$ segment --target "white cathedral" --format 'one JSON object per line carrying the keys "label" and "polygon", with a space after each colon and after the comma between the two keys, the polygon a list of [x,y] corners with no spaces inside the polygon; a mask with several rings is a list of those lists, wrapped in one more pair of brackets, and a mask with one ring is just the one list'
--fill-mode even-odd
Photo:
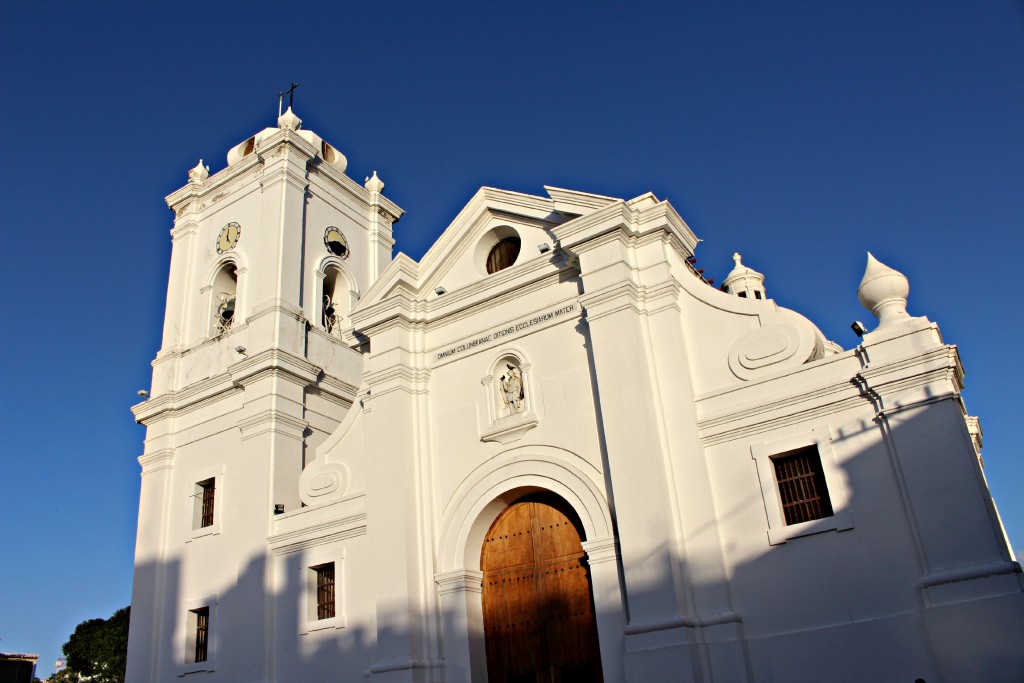
{"label": "white cathedral", "polygon": [[127,678],[130,683],[189,681],[260,682],[693,683],[950,682],[1024,680],[1024,586],[983,476],[978,423],[964,411],[960,357],[929,319],[907,314],[908,279],[870,257],[857,296],[878,320],[856,348],[843,351],[806,319],[769,299],[762,275],[740,262],[717,287],[693,266],[697,238],[670,204],[649,193],[627,200],[550,187],[542,197],[483,187],[418,262],[392,251],[401,209],[386,197],[376,173],[362,185],[347,177],[345,155],[307,129],[289,107],[277,123],[229,150],[226,168],[212,175],[201,162],[166,201],[175,214],[164,330],[149,397],[133,409],[146,427]]}

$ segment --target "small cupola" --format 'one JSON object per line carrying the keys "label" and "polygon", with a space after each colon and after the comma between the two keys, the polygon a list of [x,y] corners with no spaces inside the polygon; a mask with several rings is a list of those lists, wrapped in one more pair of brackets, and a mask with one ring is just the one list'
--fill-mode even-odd
{"label": "small cupola", "polygon": [[742,298],[767,299],[764,287],[764,275],[742,264],[740,254],[737,252],[732,255],[735,265],[733,269],[725,278],[722,285],[722,289],[729,294]]}

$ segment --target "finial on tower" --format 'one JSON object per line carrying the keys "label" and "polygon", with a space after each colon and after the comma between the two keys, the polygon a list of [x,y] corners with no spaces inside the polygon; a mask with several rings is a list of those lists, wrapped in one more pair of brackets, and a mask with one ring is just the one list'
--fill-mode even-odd
{"label": "finial on tower", "polygon": [[879,328],[899,322],[910,317],[906,310],[907,298],[909,291],[909,281],[903,274],[883,264],[868,251],[865,273],[857,291],[858,299],[862,305],[873,313],[879,321]]}
{"label": "finial on tower", "polygon": [[200,159],[196,167],[189,170],[188,173],[189,182],[195,184],[201,184],[205,179],[209,177],[209,167],[203,165],[203,160]]}
{"label": "finial on tower", "polygon": [[282,129],[297,130],[301,127],[302,121],[298,116],[293,113],[291,105],[289,106],[285,113],[278,118],[278,127]]}
{"label": "finial on tower", "polygon": [[372,177],[367,177],[363,186],[369,191],[374,192],[381,193],[384,187],[384,183],[379,178],[376,171],[374,169]]}

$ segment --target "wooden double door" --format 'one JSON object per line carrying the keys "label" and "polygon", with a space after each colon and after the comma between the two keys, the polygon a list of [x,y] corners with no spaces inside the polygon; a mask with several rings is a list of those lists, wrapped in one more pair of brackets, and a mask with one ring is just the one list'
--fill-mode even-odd
{"label": "wooden double door", "polygon": [[518,501],[504,510],[490,528],[483,544],[481,563],[483,574],[483,610],[489,683],[601,683],[603,679],[589,572],[573,512],[563,500],[553,495],[534,495]]}

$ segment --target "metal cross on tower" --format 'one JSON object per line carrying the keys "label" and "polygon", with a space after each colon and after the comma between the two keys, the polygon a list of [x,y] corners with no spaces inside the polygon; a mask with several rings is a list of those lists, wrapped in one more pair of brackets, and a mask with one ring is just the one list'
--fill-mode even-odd
{"label": "metal cross on tower", "polygon": [[291,82],[291,86],[287,91],[283,91],[279,91],[279,109],[278,116],[280,117],[282,115],[282,111],[283,95],[287,92],[289,96],[289,108],[293,107],[294,97],[294,91],[299,87],[299,83]]}

